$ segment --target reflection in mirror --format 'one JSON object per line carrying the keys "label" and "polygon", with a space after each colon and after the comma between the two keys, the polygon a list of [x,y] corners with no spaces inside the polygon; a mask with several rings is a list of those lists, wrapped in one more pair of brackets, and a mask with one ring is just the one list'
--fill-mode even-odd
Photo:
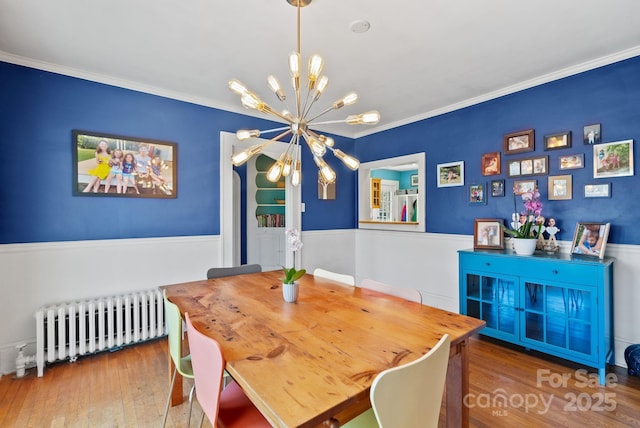
{"label": "reflection in mirror", "polygon": [[425,231],[424,217],[425,203],[424,191],[425,187],[424,177],[425,153],[415,154],[369,162],[361,164],[359,171],[359,188],[358,192],[359,228]]}

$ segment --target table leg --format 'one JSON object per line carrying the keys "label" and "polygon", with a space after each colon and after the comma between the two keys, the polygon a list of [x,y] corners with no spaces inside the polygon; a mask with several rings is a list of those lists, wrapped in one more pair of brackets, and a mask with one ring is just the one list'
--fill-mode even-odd
{"label": "table leg", "polygon": [[456,344],[451,347],[446,379],[446,394],[445,399],[446,415],[446,425],[448,428],[469,427],[469,409],[464,403],[464,398],[469,392],[469,373],[468,350],[468,340],[466,337],[464,340]]}
{"label": "table leg", "polygon": [[[173,388],[171,392],[171,406],[175,406],[180,404],[184,401],[182,392],[183,390],[183,380],[182,376],[178,373],[176,373],[176,378],[174,382]],[[171,357],[170,352],[167,352],[168,358],[168,384],[171,385],[171,378],[174,371],[175,366]]]}

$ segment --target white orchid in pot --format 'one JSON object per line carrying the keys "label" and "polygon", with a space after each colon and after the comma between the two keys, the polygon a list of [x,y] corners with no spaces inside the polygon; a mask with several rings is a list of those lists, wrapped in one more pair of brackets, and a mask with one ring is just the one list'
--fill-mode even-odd
{"label": "white orchid in pot", "polygon": [[298,230],[294,228],[287,228],[285,232],[290,249],[293,250],[294,266],[290,268],[283,267],[284,277],[282,278],[283,288],[283,295],[286,302],[294,302],[297,300],[298,292],[298,285],[296,281],[304,275],[306,274],[306,270],[302,269],[296,270],[295,265],[295,258],[296,252],[302,248],[303,244],[302,244]]}

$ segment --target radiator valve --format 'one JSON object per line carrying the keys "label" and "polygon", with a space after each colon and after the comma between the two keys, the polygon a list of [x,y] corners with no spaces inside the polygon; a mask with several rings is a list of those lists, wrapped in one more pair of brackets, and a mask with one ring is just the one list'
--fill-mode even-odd
{"label": "radiator valve", "polygon": [[25,370],[27,365],[36,363],[36,355],[28,356],[24,356],[24,349],[26,346],[26,344],[21,344],[16,346],[18,350],[18,354],[16,358],[16,378],[21,378],[25,376]]}

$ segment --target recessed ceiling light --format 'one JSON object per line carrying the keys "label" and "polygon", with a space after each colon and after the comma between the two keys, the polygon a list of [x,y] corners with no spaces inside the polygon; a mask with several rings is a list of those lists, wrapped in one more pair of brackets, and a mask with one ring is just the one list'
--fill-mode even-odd
{"label": "recessed ceiling light", "polygon": [[363,20],[356,20],[351,23],[350,26],[351,31],[355,33],[362,33],[366,32],[370,29],[371,25],[369,21]]}

